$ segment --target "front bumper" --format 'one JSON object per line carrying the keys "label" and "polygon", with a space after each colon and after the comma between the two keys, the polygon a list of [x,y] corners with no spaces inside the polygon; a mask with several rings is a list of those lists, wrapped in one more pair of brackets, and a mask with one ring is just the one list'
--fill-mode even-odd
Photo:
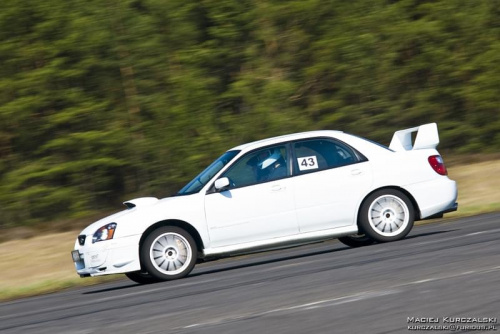
{"label": "front bumper", "polygon": [[92,236],[87,236],[85,243],[82,247],[77,240],[75,244],[75,251],[78,251],[81,258],[74,262],[76,271],[81,277],[96,276],[129,272],[140,270],[139,251],[139,243],[141,235],[132,236],[92,243]]}

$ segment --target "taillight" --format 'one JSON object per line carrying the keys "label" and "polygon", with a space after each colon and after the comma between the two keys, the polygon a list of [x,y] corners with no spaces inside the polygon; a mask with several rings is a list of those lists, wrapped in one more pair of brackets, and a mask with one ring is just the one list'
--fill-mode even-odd
{"label": "taillight", "polygon": [[447,170],[444,164],[442,157],[439,155],[433,155],[435,156],[430,156],[428,159],[429,163],[434,170],[436,172],[441,175],[447,175]]}

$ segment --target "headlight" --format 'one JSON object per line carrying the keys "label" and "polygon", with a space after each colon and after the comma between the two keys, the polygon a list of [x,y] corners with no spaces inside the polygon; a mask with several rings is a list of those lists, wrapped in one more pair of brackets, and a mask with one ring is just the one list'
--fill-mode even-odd
{"label": "headlight", "polygon": [[101,241],[110,240],[112,239],[117,225],[116,223],[110,223],[98,229],[94,234],[92,240],[93,243]]}

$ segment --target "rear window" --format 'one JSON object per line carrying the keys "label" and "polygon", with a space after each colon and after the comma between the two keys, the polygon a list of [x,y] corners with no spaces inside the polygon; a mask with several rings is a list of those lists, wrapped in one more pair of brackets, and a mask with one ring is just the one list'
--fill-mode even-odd
{"label": "rear window", "polygon": [[360,160],[352,148],[340,142],[324,139],[313,139],[296,142],[293,146],[295,157],[294,166],[296,171],[299,173],[303,173],[322,170],[339,167],[359,162]]}

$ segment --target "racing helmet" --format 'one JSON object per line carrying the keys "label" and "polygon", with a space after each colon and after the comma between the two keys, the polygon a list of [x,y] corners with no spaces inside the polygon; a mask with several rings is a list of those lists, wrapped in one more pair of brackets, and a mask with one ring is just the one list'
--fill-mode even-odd
{"label": "racing helmet", "polygon": [[277,161],[277,160],[281,158],[281,154],[279,149],[275,148],[273,152],[269,151],[269,156],[261,161],[257,165],[259,169],[263,170],[267,168]]}

